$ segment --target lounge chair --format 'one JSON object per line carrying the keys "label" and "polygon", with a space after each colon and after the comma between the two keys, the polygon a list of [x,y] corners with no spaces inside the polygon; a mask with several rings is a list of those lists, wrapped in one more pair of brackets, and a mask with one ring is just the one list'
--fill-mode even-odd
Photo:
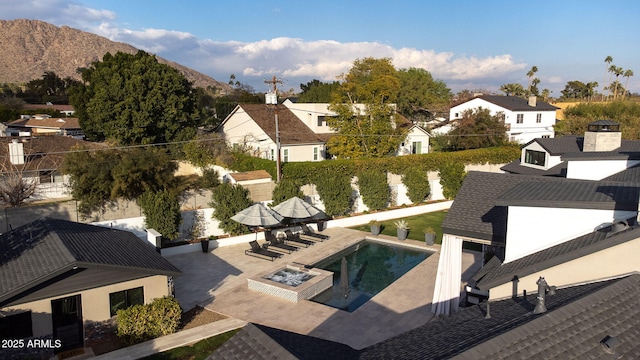
{"label": "lounge chair", "polygon": [[301,227],[304,235],[318,239],[322,241],[326,240],[330,238],[330,236],[322,234],[317,233],[307,225],[302,223]]}
{"label": "lounge chair", "polygon": [[277,258],[279,258],[284,254],[265,249],[261,247],[256,240],[250,242],[251,249],[245,250],[245,255],[260,257],[268,257],[272,262]]}
{"label": "lounge chair", "polygon": [[270,243],[269,247],[274,248],[274,250],[279,251],[284,251],[288,253],[292,253],[293,251],[297,251],[299,248],[295,246],[289,245],[284,243],[284,240],[279,239],[270,231],[265,231],[265,236],[266,240]]}
{"label": "lounge chair", "polygon": [[297,234],[292,233],[291,230],[287,229],[288,230],[285,230],[286,237],[286,241],[292,242],[296,244],[297,245],[301,245],[307,247],[311,245],[315,244],[315,242],[309,240],[301,239],[299,235]]}

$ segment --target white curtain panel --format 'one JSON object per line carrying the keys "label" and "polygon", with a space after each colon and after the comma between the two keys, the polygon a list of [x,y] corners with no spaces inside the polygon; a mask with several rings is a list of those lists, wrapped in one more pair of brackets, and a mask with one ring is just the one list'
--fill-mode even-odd
{"label": "white curtain panel", "polygon": [[432,305],[432,312],[438,315],[448,315],[458,310],[461,287],[462,242],[462,239],[456,237],[448,234],[444,234],[440,254],[437,274]]}

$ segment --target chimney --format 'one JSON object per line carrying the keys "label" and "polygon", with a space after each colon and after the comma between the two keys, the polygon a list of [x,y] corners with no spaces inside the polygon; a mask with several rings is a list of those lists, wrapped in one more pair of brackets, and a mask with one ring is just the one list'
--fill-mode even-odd
{"label": "chimney", "polygon": [[157,252],[161,254],[162,240],[162,236],[159,232],[154,229],[150,228],[148,228],[147,230],[146,228],[147,234],[147,241],[153,246],[155,246]]}
{"label": "chimney", "polygon": [[532,107],[536,107],[537,101],[537,97],[535,96],[529,96],[528,101],[528,105]]}
{"label": "chimney", "polygon": [[621,135],[619,123],[609,120],[599,120],[588,124],[588,128],[584,135],[583,152],[594,152],[613,151],[617,149],[621,146]]}
{"label": "chimney", "polygon": [[11,164],[16,165],[21,165],[25,164],[25,161],[23,144],[16,139],[13,139],[11,143],[9,143],[9,153]]}

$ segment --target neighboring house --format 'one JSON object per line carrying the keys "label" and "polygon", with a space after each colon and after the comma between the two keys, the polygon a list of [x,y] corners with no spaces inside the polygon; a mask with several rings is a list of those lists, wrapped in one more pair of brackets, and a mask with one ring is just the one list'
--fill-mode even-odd
{"label": "neighboring house", "polygon": [[[276,114],[274,105],[256,104],[242,104],[237,106],[217,128],[216,132],[223,134],[230,146],[244,150],[253,156],[276,161],[277,154]],[[280,143],[280,157],[282,162],[309,161],[323,161],[327,155],[325,143],[330,135],[326,134],[317,134],[302,122],[295,114],[282,104],[277,104],[278,132]]]}
{"label": "neighboring house", "polygon": [[526,143],[537,138],[550,138],[554,137],[554,131],[553,127],[556,122],[556,107],[540,100],[533,96],[528,99],[512,96],[483,95],[469,100],[455,106],[450,109],[450,120],[460,119],[465,111],[481,108],[489,109],[492,116],[502,114],[507,130],[507,136],[509,140],[521,143]]}
{"label": "neighboring house", "polygon": [[[628,255],[640,251],[640,231],[637,226],[640,191],[640,169],[636,159],[640,159],[640,141],[621,142],[619,132],[612,121],[599,121],[591,124],[584,138],[566,137],[555,139],[538,139],[522,147],[525,165],[515,162],[504,167],[518,173],[506,174],[469,172],[442,225],[444,236],[434,299],[437,313],[455,312],[458,306],[460,277],[459,262],[463,242],[481,243],[485,251],[496,255],[475,278],[478,288],[469,290],[492,299],[498,299],[536,290],[538,277],[545,276],[550,284],[562,287],[592,281],[618,277],[640,270],[637,259]],[[543,154],[535,157],[528,150]],[[532,158],[538,158],[537,164],[530,163]]]}
{"label": "neighboring house", "polygon": [[74,106],[70,105],[60,104],[54,104],[48,103],[46,104],[26,104],[21,108],[24,110],[38,110],[47,109],[54,110],[58,111],[66,116],[71,116],[75,114]]}
{"label": "neighboring house", "polygon": [[413,124],[409,129],[406,137],[403,143],[401,143],[400,147],[396,155],[401,156],[401,155],[416,154],[424,154],[429,153],[429,144],[430,134],[425,130],[419,126]]}
{"label": "neighboring house", "polygon": [[84,139],[84,135],[79,124],[78,118],[53,118],[49,115],[45,114],[38,114],[36,115],[22,115],[21,119],[10,122],[6,124],[8,128],[5,133],[9,136],[23,136],[56,135],[67,136],[79,139]]}
{"label": "neighboring house", "polygon": [[68,195],[69,178],[58,170],[62,163],[65,152],[81,146],[87,149],[96,149],[106,146],[99,144],[62,136],[41,136],[43,137],[20,138],[0,138],[0,178],[18,173],[27,181],[38,183],[34,198],[58,198]]}
{"label": "neighboring house", "polygon": [[389,339],[360,350],[335,342],[255,324],[248,324],[212,354],[211,358],[236,359],[240,353],[243,358],[264,358],[320,360],[329,358],[352,359],[569,359],[640,359],[640,344],[637,340],[637,335],[640,330],[640,274],[635,273],[619,279],[591,283],[557,290],[553,295],[547,295],[545,301],[546,311],[539,313],[533,312],[538,305],[537,294],[493,302],[465,308],[450,317],[436,318],[421,326]]}
{"label": "neighboring house", "polygon": [[153,299],[171,295],[171,277],[181,274],[178,269],[156,252],[155,248],[130,232],[51,218],[42,218],[33,222],[0,235],[0,324],[1,338],[34,338],[59,340],[61,345],[58,351],[81,347],[110,322],[118,309],[123,309],[133,305],[150,303]]}
{"label": "neighboring house", "polygon": [[558,138],[535,139],[523,146],[521,158],[512,162],[501,168],[504,171],[517,174],[555,176],[578,179],[599,180],[640,164],[640,141],[632,140],[622,140],[620,125],[616,122],[608,120],[599,120],[589,124],[584,136],[565,136]]}
{"label": "neighboring house", "polygon": [[[278,113],[278,130],[281,148],[280,157],[282,162],[311,161],[320,161],[331,158],[326,145],[327,140],[337,133],[327,125],[327,118],[337,115],[328,110],[329,103],[296,103],[288,99],[277,105]],[[275,106],[271,105],[255,104],[242,104],[237,106],[215,131],[219,134],[223,134],[230,146],[246,151],[253,156],[271,160],[276,160],[277,153],[276,138]],[[402,126],[408,127],[409,136],[395,154],[399,155],[428,153],[429,141],[430,135],[420,127],[414,126],[405,118],[398,114]],[[364,105],[355,105],[361,107]]]}

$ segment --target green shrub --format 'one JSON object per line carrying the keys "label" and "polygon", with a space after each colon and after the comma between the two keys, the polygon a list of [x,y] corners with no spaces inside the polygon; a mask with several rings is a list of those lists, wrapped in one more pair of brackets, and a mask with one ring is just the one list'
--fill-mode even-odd
{"label": "green shrub", "polygon": [[463,183],[466,174],[465,171],[465,166],[461,163],[455,162],[444,164],[439,169],[440,184],[442,185],[444,197],[448,199],[454,199]]}
{"label": "green shrub", "polygon": [[212,201],[210,205],[214,210],[212,217],[219,221],[219,228],[232,235],[238,235],[248,232],[248,227],[231,219],[235,214],[244,209],[251,206],[252,202],[249,197],[249,191],[238,184],[232,185],[228,183],[224,183],[212,190]]}
{"label": "green shrub", "polygon": [[300,185],[297,184],[295,180],[289,178],[285,179],[282,179],[275,187],[273,191],[272,198],[273,202],[272,202],[271,206],[277,205],[293,197],[299,197],[300,199],[304,199],[304,195],[300,188]]}
{"label": "green shrub", "polygon": [[430,185],[426,176],[426,172],[418,168],[414,167],[409,167],[405,172],[402,177],[402,182],[407,188],[407,194],[412,203],[417,204],[424,201],[431,192]]}
{"label": "green shrub", "polygon": [[390,200],[391,194],[386,172],[382,172],[377,170],[364,170],[358,174],[358,179],[357,183],[364,203],[370,210],[380,210],[386,208]]}
{"label": "green shrub", "polygon": [[179,236],[179,227],[182,220],[180,209],[180,205],[178,197],[166,190],[157,192],[147,191],[140,196],[137,201],[145,217],[144,221],[147,228],[152,228],[159,232],[165,239],[174,240]]}
{"label": "green shrub", "polygon": [[219,174],[215,169],[205,168],[202,175],[199,179],[198,183],[198,187],[202,189],[213,189],[220,185]]}
{"label": "green shrub", "polygon": [[328,175],[318,176],[314,182],[321,200],[325,207],[325,213],[330,216],[335,216],[344,215],[351,211],[353,201],[352,197],[351,176],[345,176],[339,173]]}
{"label": "green shrub", "polygon": [[125,309],[117,310],[117,335],[126,345],[131,345],[176,332],[180,323],[182,312],[179,303],[174,297],[166,297],[154,299],[152,303],[145,305],[135,305]]}

